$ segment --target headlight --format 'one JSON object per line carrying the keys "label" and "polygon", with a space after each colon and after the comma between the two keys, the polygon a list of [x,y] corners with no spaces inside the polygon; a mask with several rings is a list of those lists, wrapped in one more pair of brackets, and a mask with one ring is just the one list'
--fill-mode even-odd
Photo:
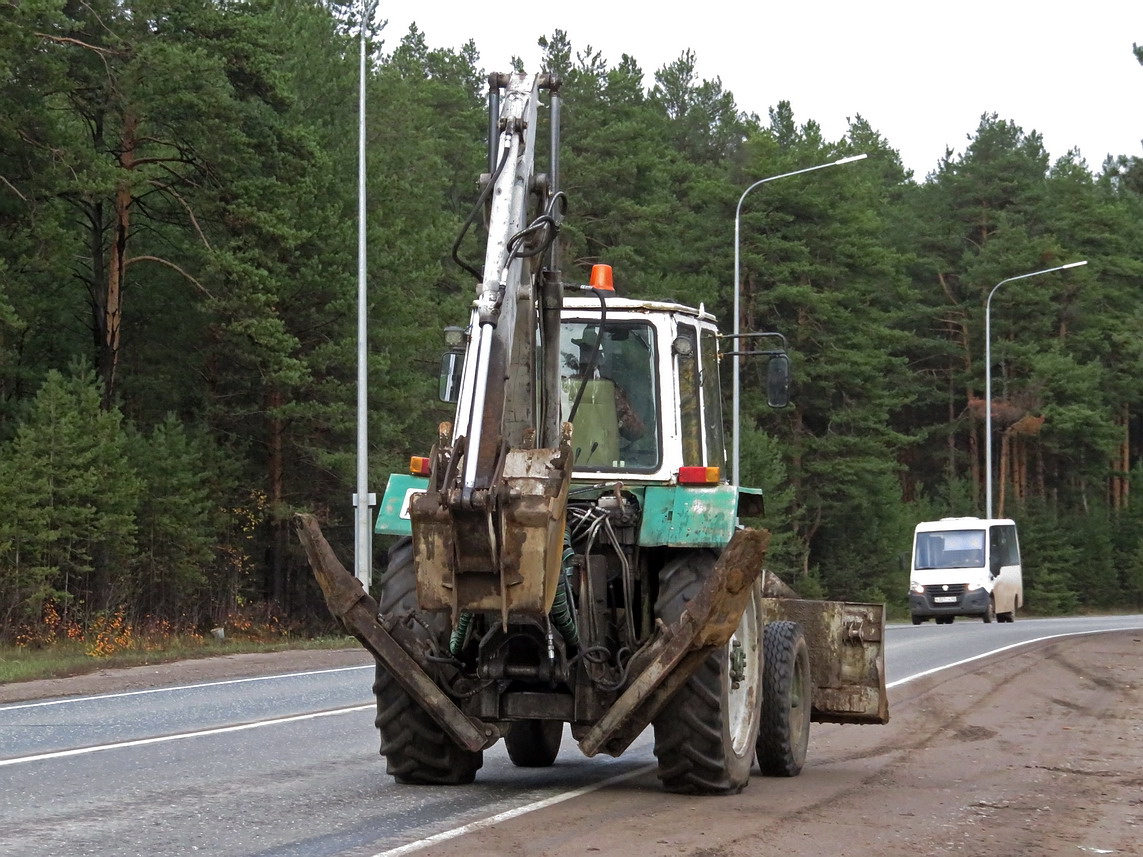
{"label": "headlight", "polygon": [[916,581],[911,581],[910,585],[910,589],[913,593],[920,594],[924,594],[924,586]]}

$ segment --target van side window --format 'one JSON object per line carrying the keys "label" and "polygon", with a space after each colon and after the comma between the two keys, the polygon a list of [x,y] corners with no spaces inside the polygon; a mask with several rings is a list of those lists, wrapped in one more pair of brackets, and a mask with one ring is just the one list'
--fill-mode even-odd
{"label": "van side window", "polygon": [[990,547],[992,555],[1000,558],[1001,565],[1006,566],[1016,565],[1020,563],[1018,544],[1016,538],[1016,529],[1014,525],[995,525],[990,528]]}

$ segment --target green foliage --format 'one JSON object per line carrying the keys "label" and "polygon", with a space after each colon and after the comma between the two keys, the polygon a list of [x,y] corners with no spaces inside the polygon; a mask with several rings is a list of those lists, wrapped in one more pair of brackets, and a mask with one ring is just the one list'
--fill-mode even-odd
{"label": "green foliage", "polygon": [[[296,614],[323,609],[287,525],[298,508],[322,512],[336,549],[349,553],[356,424],[358,5],[301,0],[61,3],[6,2],[0,26],[0,637],[37,617],[47,597],[81,618],[128,603],[132,611],[197,621],[270,599]],[[570,203],[559,242],[565,281],[584,281],[593,262],[611,263],[621,295],[701,303],[731,329],[735,274],[741,274],[741,328],[785,333],[794,367],[794,406],[776,413],[762,403],[760,365],[743,365],[743,481],[766,490],[771,567],[807,595],[899,600],[905,584],[898,562],[916,520],[983,512],[985,299],[1000,280],[1083,258],[1087,268],[1007,283],[991,305],[994,398],[1007,414],[993,428],[996,454],[1004,447],[1006,514],[1019,515],[1032,610],[1137,608],[1143,601],[1143,517],[1138,496],[1143,400],[1143,166],[1136,156],[1112,158],[1094,173],[1076,152],[1050,163],[1038,133],[985,113],[962,156],[947,155],[918,183],[888,142],[859,114],[837,141],[782,101],[763,119],[743,112],[719,78],[699,79],[693,51],[647,73],[629,54],[614,63],[558,30],[541,40],[545,69],[563,78],[562,185]],[[377,487],[412,454],[427,454],[448,411],[434,397],[441,326],[465,323],[474,285],[449,257],[486,167],[485,72],[475,44],[435,48],[416,27],[394,35],[367,27],[366,204],[370,479]],[[861,152],[868,160],[762,185],[740,197],[754,182]],[[458,247],[479,265],[485,236],[479,223]],[[735,216],[741,201],[740,271],[734,271]]]}
{"label": "green foliage", "polygon": [[165,421],[155,426],[148,437],[133,436],[129,447],[131,460],[141,482],[140,501],[137,516],[137,553],[133,564],[134,590],[131,602],[137,616],[161,615],[168,605],[198,605],[209,601],[207,591],[218,532],[217,478],[204,478],[204,474],[215,474],[208,466],[211,458],[207,449],[208,440],[200,434],[194,434],[170,414]]}
{"label": "green foliage", "polygon": [[103,410],[99,387],[88,370],[67,376],[53,370],[32,402],[15,438],[7,444],[0,466],[0,508],[3,512],[5,534],[0,545],[0,580],[8,610],[2,632],[11,632],[17,624],[38,621],[44,599],[55,598],[63,604],[66,612],[85,619],[132,597],[130,580],[118,571],[130,566],[135,554],[136,512],[140,497],[139,477],[128,459],[128,441],[118,409]]}

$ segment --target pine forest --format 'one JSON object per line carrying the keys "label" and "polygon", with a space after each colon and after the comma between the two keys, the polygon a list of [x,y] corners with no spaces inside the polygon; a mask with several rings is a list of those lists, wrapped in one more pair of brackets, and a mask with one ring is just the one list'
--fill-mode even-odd
{"label": "pine forest", "polygon": [[[331,623],[290,523],[296,511],[314,512],[342,558],[352,556],[356,450],[359,37],[351,4],[302,0],[0,0],[0,642],[33,639],[62,616],[82,628],[117,614],[127,624],[206,628],[246,613],[314,629]],[[562,184],[569,206],[560,239],[565,278],[586,282],[592,263],[611,264],[620,295],[706,305],[728,330],[733,309],[735,208],[754,180],[865,152],[863,162],[769,185],[750,196],[741,213],[741,327],[784,332],[792,361],[792,406],[768,409],[759,365],[743,370],[742,483],[763,487],[772,542],[767,565],[806,595],[881,602],[904,616],[910,536],[915,522],[953,515],[985,515],[985,301],[1001,280],[1083,259],[1088,265],[1004,284],[990,305],[996,515],[1019,519],[1029,613],[1143,610],[1143,489],[1138,490],[1143,443],[1143,150],[1089,164],[1078,150],[1051,161],[1038,134],[988,112],[923,178],[905,169],[891,142],[858,114],[838,140],[783,101],[761,116],[743,112],[719,80],[699,79],[692,51],[653,72],[574,44],[560,30],[537,37],[547,71],[562,78]],[[465,324],[473,285],[451,256],[487,165],[487,72],[475,44],[431,48],[417,29],[393,34],[379,22],[367,35],[366,116],[369,462],[372,491],[428,450],[452,409],[436,396],[443,326]],[[469,231],[458,251],[481,259],[480,230]]]}

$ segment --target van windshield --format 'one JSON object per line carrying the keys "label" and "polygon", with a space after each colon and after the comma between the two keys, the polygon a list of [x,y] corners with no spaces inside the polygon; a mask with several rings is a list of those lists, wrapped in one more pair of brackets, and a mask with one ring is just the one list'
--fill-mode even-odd
{"label": "van windshield", "polygon": [[983,530],[954,530],[937,532],[922,532],[916,534],[914,569],[971,568],[983,567],[985,560],[985,534]]}

